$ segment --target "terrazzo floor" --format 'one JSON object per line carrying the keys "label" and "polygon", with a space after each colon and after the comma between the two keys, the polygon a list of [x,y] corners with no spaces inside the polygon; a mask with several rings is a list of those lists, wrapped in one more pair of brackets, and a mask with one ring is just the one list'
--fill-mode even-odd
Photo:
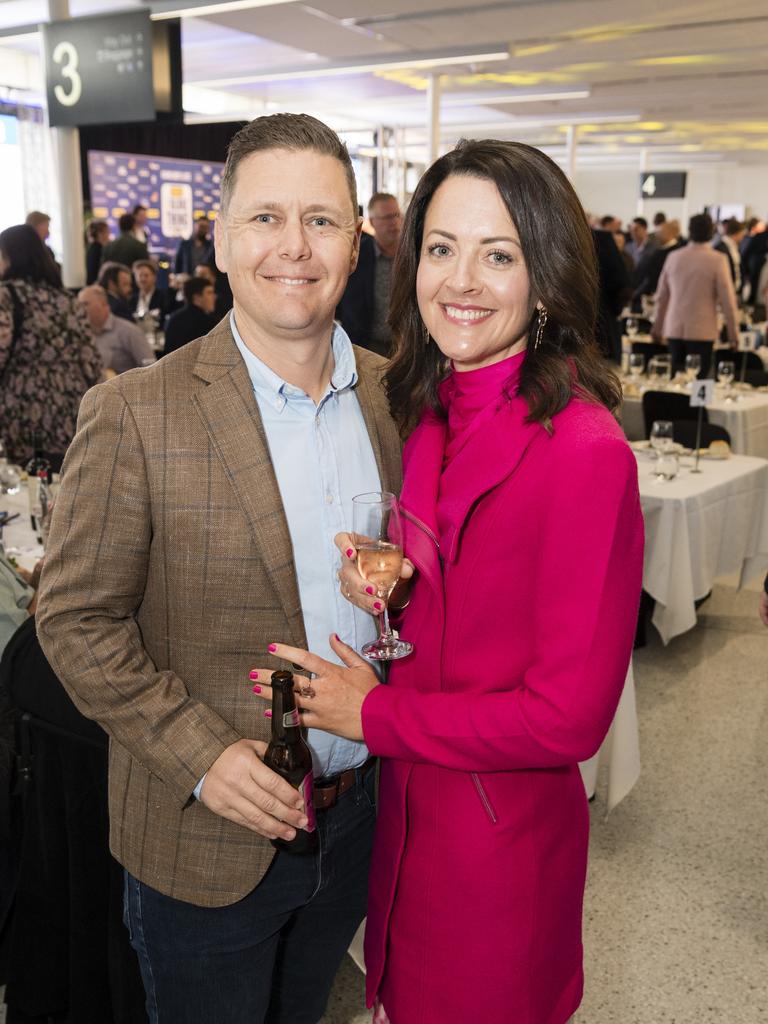
{"label": "terrazzo floor", "polygon": [[[586,993],[574,1024],[768,1024],[768,630],[756,619],[757,593],[718,587],[700,610],[698,627],[664,648],[651,628],[648,647],[636,652],[634,665],[641,736],[642,774],[634,790],[607,820],[600,792],[591,806],[592,825],[589,878],[585,904],[585,949]],[[364,1010],[363,977],[348,957],[339,972],[324,1024],[368,1024],[371,1016]]]}

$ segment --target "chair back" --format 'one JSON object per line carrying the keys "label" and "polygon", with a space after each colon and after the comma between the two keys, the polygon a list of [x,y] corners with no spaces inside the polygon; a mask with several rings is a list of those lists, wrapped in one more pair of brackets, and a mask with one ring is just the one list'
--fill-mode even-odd
{"label": "chair back", "polygon": [[642,354],[646,360],[646,367],[649,360],[653,357],[659,355],[669,355],[670,353],[668,346],[658,343],[636,342],[632,342],[631,350],[632,354]]}
{"label": "chair back", "polygon": [[731,349],[718,349],[713,352],[713,363],[716,369],[717,363],[726,360],[734,362],[735,366],[736,379],[739,379],[744,362],[746,357],[746,369],[762,371],[765,367],[762,361],[755,351],[735,351]]}
{"label": "chair back", "polygon": [[745,375],[745,382],[749,384],[753,387],[764,387],[768,386],[768,370],[764,369],[756,370],[758,369],[751,370],[748,368]]}
{"label": "chair back", "polygon": [[[657,420],[676,421],[697,420],[699,407],[691,407],[689,395],[670,392],[654,391],[646,391],[642,398],[642,405],[646,439],[650,437],[652,423]],[[708,422],[707,411],[704,407],[703,414],[703,422]]]}
{"label": "chair back", "polygon": [[[673,440],[687,448],[694,449],[696,445],[697,423],[693,420],[679,420],[673,422]],[[712,441],[721,440],[731,445],[731,438],[727,429],[717,424],[703,422],[701,428],[700,447],[704,448],[709,447]]]}

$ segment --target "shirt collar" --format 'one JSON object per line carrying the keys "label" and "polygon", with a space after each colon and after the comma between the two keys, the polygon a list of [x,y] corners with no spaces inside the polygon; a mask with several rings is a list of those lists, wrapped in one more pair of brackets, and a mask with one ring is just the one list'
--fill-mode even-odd
{"label": "shirt collar", "polygon": [[[285,399],[292,396],[303,396],[304,392],[284,380],[250,350],[243,340],[236,325],[234,309],[230,315],[230,325],[235,342],[244,360],[254,387],[258,387]],[[358,380],[354,350],[350,339],[339,323],[334,322],[331,342],[334,361],[334,367],[329,389],[331,393],[339,393],[355,386]]]}

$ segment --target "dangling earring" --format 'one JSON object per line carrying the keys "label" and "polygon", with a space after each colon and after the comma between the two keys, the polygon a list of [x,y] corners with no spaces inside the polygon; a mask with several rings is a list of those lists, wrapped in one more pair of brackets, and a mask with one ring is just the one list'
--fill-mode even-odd
{"label": "dangling earring", "polygon": [[534,350],[537,350],[540,346],[542,342],[544,330],[548,320],[548,313],[545,307],[542,306],[538,311],[536,335],[534,343]]}

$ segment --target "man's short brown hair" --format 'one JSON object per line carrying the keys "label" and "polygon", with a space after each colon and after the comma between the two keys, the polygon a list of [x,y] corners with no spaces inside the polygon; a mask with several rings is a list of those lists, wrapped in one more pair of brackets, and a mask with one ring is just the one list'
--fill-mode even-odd
{"label": "man's short brown hair", "polygon": [[368,212],[370,213],[376,203],[382,201],[388,201],[392,200],[397,202],[397,197],[389,193],[383,192],[376,192],[371,197],[368,203]]}
{"label": "man's short brown hair", "polygon": [[132,270],[134,274],[141,268],[147,268],[157,277],[158,273],[158,269],[155,263],[150,260],[145,260],[137,260],[132,263]]}
{"label": "man's short brown hair", "polygon": [[336,158],[343,166],[355,215],[358,209],[356,183],[352,165],[347,148],[335,132],[318,119],[306,114],[278,113],[257,118],[240,129],[230,142],[221,184],[221,210],[225,212],[234,190],[236,171],[239,164],[243,159],[255,152],[279,149],[294,151],[309,150]]}

